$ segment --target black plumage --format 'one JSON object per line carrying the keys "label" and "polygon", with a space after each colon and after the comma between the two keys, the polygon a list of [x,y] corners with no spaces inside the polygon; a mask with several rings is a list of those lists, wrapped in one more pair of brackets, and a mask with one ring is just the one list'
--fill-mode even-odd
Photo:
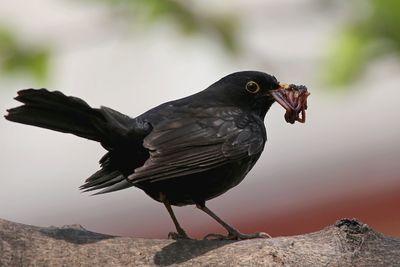
{"label": "black plumage", "polygon": [[[81,99],[67,96],[58,91],[52,92],[45,89],[28,89],[19,91],[16,99],[24,105],[8,110],[7,119],[12,121],[72,134],[99,142],[108,151],[100,161],[101,169],[87,179],[80,188],[85,191],[100,190],[97,194],[110,192],[135,186],[141,189],[154,199],[164,203],[174,222],[178,233],[171,236],[178,238],[187,237],[174,215],[170,205],[180,206],[194,204],[221,223],[228,231],[228,238],[241,239],[265,236],[261,233],[246,235],[241,233],[221,220],[204,205],[206,201],[223,193],[240,183],[259,158],[266,142],[266,132],[263,120],[271,105],[277,100],[286,108],[292,123],[296,120],[300,121],[298,114],[304,115],[308,93],[303,87],[290,87],[279,83],[276,78],[265,73],[252,71],[234,73],[223,78],[199,93],[177,100],[162,104],[133,119],[108,107],[92,108]],[[298,91],[295,99],[289,99],[283,92],[294,92]]]}

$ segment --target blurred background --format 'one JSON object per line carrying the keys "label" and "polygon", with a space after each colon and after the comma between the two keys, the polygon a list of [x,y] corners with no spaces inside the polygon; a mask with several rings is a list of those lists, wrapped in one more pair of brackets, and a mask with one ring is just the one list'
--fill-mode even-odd
{"label": "blurred background", "polygon": [[[396,0],[361,0],[357,1],[333,0],[287,0],[283,1],[247,0],[202,1],[148,0],[94,0],[76,1],[56,0],[14,1],[0,1],[0,109],[4,115],[7,109],[18,105],[13,99],[18,89],[44,87],[82,98],[95,107],[106,105],[134,117],[163,102],[183,97],[201,90],[225,75],[240,70],[258,70],[273,74],[282,82],[306,84],[311,92],[307,124],[288,125],[283,119],[284,111],[278,104],[273,106],[266,118],[268,141],[265,151],[256,165],[241,184],[223,195],[208,202],[209,207],[224,219],[244,232],[264,231],[274,236],[298,234],[318,230],[344,217],[357,218],[385,234],[400,236],[400,123],[399,119],[400,79],[400,2]],[[93,197],[77,190],[85,179],[100,168],[97,162],[105,152],[97,143],[69,135],[13,123],[0,118],[0,218],[28,224],[46,226],[78,223],[91,230],[111,234],[164,239],[174,227],[163,205],[152,200],[140,190],[135,188]],[[179,221],[191,236],[200,237],[209,232],[224,232],[215,221],[193,207],[175,208]]]}

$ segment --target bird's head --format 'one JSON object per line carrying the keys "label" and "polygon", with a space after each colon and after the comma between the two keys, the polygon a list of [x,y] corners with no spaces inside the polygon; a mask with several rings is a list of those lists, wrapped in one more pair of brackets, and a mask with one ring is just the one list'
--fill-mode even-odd
{"label": "bird's head", "polygon": [[227,104],[232,104],[243,109],[257,114],[262,118],[264,118],[271,105],[276,101],[286,110],[285,118],[287,122],[292,123],[296,121],[305,122],[305,111],[307,108],[307,98],[309,94],[305,86],[289,85],[281,83],[273,76],[266,73],[255,71],[243,71],[230,74],[219,80],[207,89],[215,94],[214,99],[218,99],[218,101]]}

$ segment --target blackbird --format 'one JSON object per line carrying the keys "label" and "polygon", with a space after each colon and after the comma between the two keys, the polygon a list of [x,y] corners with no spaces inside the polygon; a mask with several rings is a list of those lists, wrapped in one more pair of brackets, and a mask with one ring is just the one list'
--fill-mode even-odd
{"label": "blackbird", "polygon": [[108,151],[100,160],[101,169],[88,178],[80,189],[85,191],[100,190],[96,194],[107,193],[135,186],[141,189],[152,198],[164,204],[176,228],[176,233],[169,233],[170,238],[189,238],[174,215],[171,205],[180,206],[193,204],[213,218],[227,230],[228,236],[210,234],[205,237],[240,240],[268,236],[264,233],[244,234],[225,222],[205,206],[205,202],[224,193],[241,182],[260,157],[267,139],[264,118],[271,105],[276,101],[286,109],[285,120],[290,123],[304,122],[308,93],[305,86],[288,85],[279,83],[275,77],[265,73],[256,71],[243,71],[227,75],[204,90],[191,96],[161,104],[137,117],[132,118],[108,107],[93,108],[81,99],[65,95],[58,91],[49,91],[45,89],[27,89],[19,91],[15,99],[24,105],[7,110],[7,120],[72,134],[99,142]]}

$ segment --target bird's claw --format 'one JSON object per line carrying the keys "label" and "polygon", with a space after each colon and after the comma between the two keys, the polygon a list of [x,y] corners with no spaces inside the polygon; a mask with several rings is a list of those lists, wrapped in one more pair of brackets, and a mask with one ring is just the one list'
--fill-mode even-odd
{"label": "bird's claw", "polygon": [[185,232],[181,233],[173,232],[169,232],[168,235],[168,239],[179,240],[189,240],[191,239]]}
{"label": "bird's claw", "polygon": [[209,233],[211,234],[206,234],[208,235],[204,236],[203,240],[227,240],[227,237],[229,237],[221,234]]}
{"label": "bird's claw", "polygon": [[239,232],[235,233],[229,235],[232,235],[235,240],[242,240],[258,238],[270,238],[272,237],[268,234],[264,232],[258,232],[250,234],[243,234]]}
{"label": "bird's claw", "polygon": [[268,234],[264,232],[260,232],[249,234],[245,234],[238,232],[232,232],[227,235],[218,234],[210,233],[212,234],[208,234],[202,239],[205,240],[242,240],[258,238],[270,238],[272,237]]}

